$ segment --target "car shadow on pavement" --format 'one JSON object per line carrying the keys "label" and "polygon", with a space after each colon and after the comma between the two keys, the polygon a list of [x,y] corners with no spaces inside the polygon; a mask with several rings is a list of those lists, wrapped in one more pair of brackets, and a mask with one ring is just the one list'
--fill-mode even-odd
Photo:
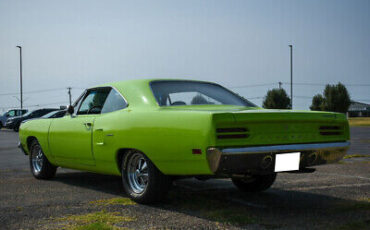
{"label": "car shadow on pavement", "polygon": [[77,187],[81,187],[93,190],[99,192],[101,192],[119,196],[126,196],[122,187],[121,177],[115,176],[98,174],[86,172],[72,171],[74,172],[61,173],[57,173],[56,177],[51,181],[59,182]]}
{"label": "car shadow on pavement", "polygon": [[[360,201],[348,200],[324,194],[322,192],[317,192],[286,190],[276,187],[261,193],[255,194],[249,194],[241,192],[235,188],[229,180],[210,180],[206,182],[201,182],[195,179],[177,180],[165,200],[160,203],[149,206],[139,205],[144,211],[146,207],[156,208],[166,211],[181,213],[210,221],[214,221],[231,226],[239,227],[255,225],[262,226],[266,228],[276,228],[302,225],[302,230],[311,226],[314,228],[328,228],[336,228],[352,221],[360,221],[360,226],[368,223],[370,206],[368,200]],[[102,175],[84,172],[58,173],[55,181],[79,187],[90,189],[96,192],[101,192],[122,197],[127,197],[122,188],[121,178],[119,177]],[[171,220],[169,223],[171,227]]]}

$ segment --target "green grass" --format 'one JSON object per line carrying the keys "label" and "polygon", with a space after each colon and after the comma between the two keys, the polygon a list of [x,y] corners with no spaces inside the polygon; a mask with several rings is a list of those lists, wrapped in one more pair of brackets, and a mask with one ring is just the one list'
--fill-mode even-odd
{"label": "green grass", "polygon": [[350,126],[370,126],[370,117],[357,117],[353,118],[348,118],[348,119]]}
{"label": "green grass", "polygon": [[101,206],[118,205],[136,205],[137,203],[128,198],[118,197],[120,198],[104,199],[100,200],[92,201],[89,203],[92,204]]}
{"label": "green grass", "polygon": [[346,155],[342,158],[344,159],[359,158],[366,158],[370,157],[370,155],[360,154],[353,154],[351,155]]}
{"label": "green grass", "polygon": [[115,229],[111,226],[104,223],[98,222],[96,223],[89,224],[78,226],[77,226],[73,229],[78,230],[111,230]]}
{"label": "green grass", "polygon": [[63,217],[53,219],[62,226],[62,229],[79,230],[84,230],[97,229],[102,230],[123,229],[114,225],[124,222],[128,222],[136,220],[134,218],[120,215],[120,212],[108,212],[103,210],[103,211],[96,212],[79,215],[70,215]]}

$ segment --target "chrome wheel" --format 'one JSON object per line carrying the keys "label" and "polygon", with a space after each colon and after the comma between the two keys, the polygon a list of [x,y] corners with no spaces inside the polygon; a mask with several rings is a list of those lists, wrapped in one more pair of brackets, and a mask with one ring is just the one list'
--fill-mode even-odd
{"label": "chrome wheel", "polygon": [[135,153],[128,159],[127,168],[127,177],[128,183],[131,189],[134,193],[140,194],[144,192],[148,184],[149,177],[148,170],[148,165],[147,161],[141,153]]}
{"label": "chrome wheel", "polygon": [[39,145],[35,146],[32,152],[32,162],[33,170],[35,174],[39,174],[41,171],[43,164],[44,159],[43,157],[43,153],[40,147],[41,146],[37,146]]}

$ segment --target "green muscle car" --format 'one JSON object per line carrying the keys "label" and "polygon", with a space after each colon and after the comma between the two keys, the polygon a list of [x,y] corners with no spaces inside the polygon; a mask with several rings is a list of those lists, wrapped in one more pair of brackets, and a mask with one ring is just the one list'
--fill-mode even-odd
{"label": "green muscle car", "polygon": [[121,176],[124,188],[130,198],[141,203],[148,203],[160,200],[170,188],[173,180],[186,177],[209,178],[232,178],[233,183],[241,190],[247,192],[256,192],[268,189],[274,182],[277,172],[291,171],[305,173],[315,171],[311,166],[336,162],[344,156],[349,146],[349,126],[345,115],[340,113],[262,109],[220,85],[208,82],[183,80],[162,80],[138,80],[117,82],[87,89],[68,110],[67,114],[61,118],[31,120],[21,125],[19,134],[20,142],[19,147],[29,156],[31,172],[38,179],[49,179],[55,176],[57,167],[62,167]]}

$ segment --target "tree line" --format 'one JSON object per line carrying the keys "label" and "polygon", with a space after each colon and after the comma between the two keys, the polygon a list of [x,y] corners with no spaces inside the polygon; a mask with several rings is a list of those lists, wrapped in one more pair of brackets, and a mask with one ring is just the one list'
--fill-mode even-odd
{"label": "tree line", "polygon": [[[337,83],[339,84],[333,85],[327,84],[322,94],[316,94],[312,99],[312,103],[310,107],[311,110],[320,111],[325,111],[345,113],[347,112],[351,103],[350,96],[346,88],[342,83]],[[269,90],[264,98],[263,103],[263,108],[274,109],[291,109],[291,100],[284,89],[280,88],[274,88],[276,89]]]}

